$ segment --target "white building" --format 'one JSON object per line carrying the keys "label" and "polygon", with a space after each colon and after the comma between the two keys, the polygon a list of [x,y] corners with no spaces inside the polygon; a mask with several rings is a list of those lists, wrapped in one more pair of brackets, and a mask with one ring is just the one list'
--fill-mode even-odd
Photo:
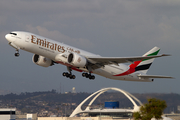
{"label": "white building", "polygon": [[[79,116],[81,114],[83,116],[98,117],[96,116],[109,117],[119,117],[124,118],[128,117],[129,118],[131,117],[133,112],[139,111],[139,109],[142,104],[137,98],[128,92],[121,89],[112,87],[107,87],[109,88],[104,88],[95,92],[89,96],[83,101],[79,104],[70,116],[71,117]],[[97,98],[102,94],[107,91],[108,91],[111,90],[117,91],[124,94],[132,103],[134,107],[132,108],[134,109],[119,109],[121,108],[115,109],[91,109],[90,107]],[[85,109],[86,110],[82,110],[82,108],[81,108],[84,103],[90,99],[91,99],[92,97],[92,99],[89,103]]]}
{"label": "white building", "polygon": [[16,118],[16,108],[0,108],[0,120],[15,120]]}

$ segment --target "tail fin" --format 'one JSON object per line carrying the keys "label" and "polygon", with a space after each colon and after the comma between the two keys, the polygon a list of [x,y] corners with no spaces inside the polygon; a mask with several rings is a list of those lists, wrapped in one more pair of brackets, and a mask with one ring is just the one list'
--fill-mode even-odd
{"label": "tail fin", "polygon": [[[154,60],[154,58],[150,59],[145,59],[141,61],[136,61],[128,67],[134,67],[135,69],[135,71],[140,71],[146,74],[151,65]],[[160,48],[156,47],[153,48],[149,51],[142,56],[150,56],[157,55],[160,50]]]}

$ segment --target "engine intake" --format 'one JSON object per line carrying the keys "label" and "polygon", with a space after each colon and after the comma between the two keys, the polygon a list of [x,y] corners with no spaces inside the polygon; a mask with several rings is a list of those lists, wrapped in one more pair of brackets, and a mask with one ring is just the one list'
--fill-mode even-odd
{"label": "engine intake", "polygon": [[77,67],[85,67],[87,64],[87,59],[84,57],[76,53],[70,53],[68,56],[68,63],[69,63],[74,66]]}
{"label": "engine intake", "polygon": [[42,56],[35,54],[34,54],[32,59],[33,63],[34,63],[38,65],[44,67],[48,67],[53,65],[53,61],[50,59],[43,56]]}

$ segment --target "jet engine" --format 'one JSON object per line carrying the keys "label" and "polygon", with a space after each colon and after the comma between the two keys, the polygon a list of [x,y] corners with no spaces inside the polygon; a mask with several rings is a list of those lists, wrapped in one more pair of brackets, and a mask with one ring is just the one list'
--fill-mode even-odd
{"label": "jet engine", "polygon": [[73,66],[80,67],[85,67],[87,64],[87,59],[84,57],[76,53],[70,53],[68,56],[68,63],[72,64]]}
{"label": "jet engine", "polygon": [[32,60],[34,63],[40,66],[44,67],[48,67],[53,65],[53,61],[50,59],[43,56],[42,56],[35,54],[34,53]]}

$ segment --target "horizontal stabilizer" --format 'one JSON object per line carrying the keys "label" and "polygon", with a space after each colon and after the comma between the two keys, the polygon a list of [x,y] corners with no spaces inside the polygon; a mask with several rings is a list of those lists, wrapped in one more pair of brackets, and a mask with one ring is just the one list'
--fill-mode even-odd
{"label": "horizontal stabilizer", "polygon": [[138,75],[138,77],[147,78],[169,78],[173,79],[173,77],[169,76],[156,75]]}

